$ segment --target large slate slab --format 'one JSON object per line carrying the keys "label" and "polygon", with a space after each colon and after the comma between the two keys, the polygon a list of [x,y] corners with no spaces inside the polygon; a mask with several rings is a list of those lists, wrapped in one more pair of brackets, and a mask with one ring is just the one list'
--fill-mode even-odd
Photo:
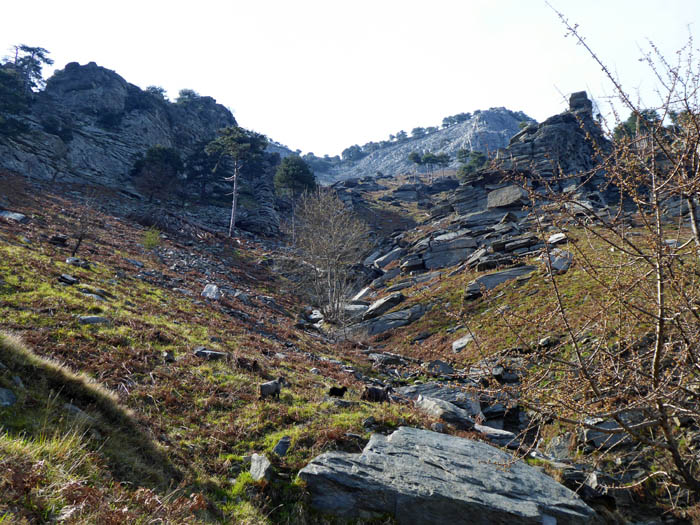
{"label": "large slate slab", "polygon": [[369,518],[390,514],[402,525],[434,523],[468,523],[476,525],[499,524],[526,525],[543,524],[574,525],[596,523],[596,514],[577,495],[539,470],[520,461],[510,464],[512,457],[505,452],[484,443],[424,430],[402,427],[388,436],[374,434],[361,454],[329,452],[315,458],[298,475],[306,482],[312,497],[312,507],[346,518]]}
{"label": "large slate slab", "polygon": [[488,274],[481,276],[469,283],[466,291],[471,295],[479,295],[482,290],[488,291],[503,283],[534,272],[537,268],[534,266],[525,265],[525,266],[516,267]]}
{"label": "large slate slab", "polygon": [[470,257],[474,250],[470,248],[463,248],[459,249],[436,251],[431,250],[424,254],[423,259],[424,266],[429,270],[453,266],[465,261]]}
{"label": "large slate slab", "polygon": [[400,293],[393,293],[390,295],[382,298],[373,303],[365,312],[363,316],[365,320],[377,317],[385,313],[392,308],[405,300],[405,296]]}
{"label": "large slate slab", "polygon": [[426,310],[423,305],[418,304],[411,307],[388,313],[380,317],[362,322],[349,327],[342,332],[343,335],[350,338],[360,338],[377,335],[398,327],[408,325],[422,317]]}
{"label": "large slate slab", "polygon": [[487,208],[491,209],[492,208],[516,206],[521,206],[526,200],[527,194],[522,188],[516,185],[510,185],[505,187],[494,190],[489,193],[487,199]]}

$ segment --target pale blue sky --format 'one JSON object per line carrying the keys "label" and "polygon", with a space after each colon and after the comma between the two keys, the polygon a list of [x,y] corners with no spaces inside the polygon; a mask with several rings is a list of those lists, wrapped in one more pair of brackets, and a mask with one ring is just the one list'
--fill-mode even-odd
{"label": "pale blue sky", "polygon": [[[173,99],[181,88],[191,88],[231,108],[239,122],[289,146],[318,154],[335,154],[351,144],[384,139],[398,130],[440,124],[443,116],[495,106],[524,111],[540,121],[566,107],[561,95],[584,89],[602,101],[612,91],[596,65],[565,31],[554,12],[541,0],[345,0],[169,1],[153,0],[106,2],[91,0],[35,0],[31,2],[3,2],[0,51],[20,42],[48,48],[60,69],[69,61],[94,61],[139,86],[161,85]],[[652,106],[653,78],[638,59],[650,38],[669,56],[699,28],[700,0],[551,0],[552,4],[579,25],[588,42],[631,91],[639,90]]]}

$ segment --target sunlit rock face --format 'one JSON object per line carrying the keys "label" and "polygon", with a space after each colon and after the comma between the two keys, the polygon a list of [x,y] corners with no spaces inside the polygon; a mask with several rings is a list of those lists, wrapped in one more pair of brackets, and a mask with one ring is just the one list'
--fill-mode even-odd
{"label": "sunlit rock face", "polygon": [[436,131],[419,138],[412,138],[380,149],[355,162],[344,162],[328,172],[316,173],[321,179],[327,182],[342,179],[369,176],[374,176],[379,172],[389,175],[414,172],[415,164],[408,160],[408,155],[414,151],[420,152],[445,153],[449,154],[452,160],[450,169],[458,168],[457,153],[460,149],[474,150],[493,154],[499,149],[507,146],[511,137],[520,131],[521,122],[534,123],[536,122],[522,112],[515,112],[502,107],[475,112],[468,120]]}
{"label": "sunlit rock face", "polygon": [[[25,121],[30,131],[13,139],[0,138],[0,167],[32,178],[57,179],[63,182],[93,183],[133,192],[129,171],[137,157],[154,145],[178,148],[183,159],[193,151],[196,144],[213,139],[218,129],[237,124],[229,110],[210,97],[203,96],[184,103],[173,103],[129,83],[117,73],[92,62],[86,65],[70,63],[53,75],[47,82],[45,90],[38,94]],[[272,234],[277,231],[279,220],[275,211],[272,174],[264,173],[243,181],[253,198],[246,201],[256,203],[249,209],[241,208],[240,224],[260,233]],[[201,212],[211,220],[226,223],[226,210],[206,209]]]}

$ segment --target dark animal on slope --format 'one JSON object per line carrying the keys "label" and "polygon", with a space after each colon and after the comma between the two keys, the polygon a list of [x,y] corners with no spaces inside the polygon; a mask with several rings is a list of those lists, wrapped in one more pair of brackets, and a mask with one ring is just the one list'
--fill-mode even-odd
{"label": "dark animal on slope", "polygon": [[348,389],[347,390],[347,386],[342,386],[344,387],[330,387],[328,394],[329,396],[334,397],[342,398]]}
{"label": "dark animal on slope", "polygon": [[366,401],[383,403],[384,402],[390,402],[389,393],[393,391],[392,387],[388,386],[383,388],[371,386],[366,386],[361,396],[361,399]]}
{"label": "dark animal on slope", "polygon": [[286,383],[285,377],[279,377],[278,379],[260,384],[260,399],[264,399],[271,396],[279,399],[280,394],[282,385]]}
{"label": "dark animal on slope", "polygon": [[260,367],[257,360],[253,360],[243,357],[236,357],[236,366],[239,368],[247,371],[256,372],[260,370]]}

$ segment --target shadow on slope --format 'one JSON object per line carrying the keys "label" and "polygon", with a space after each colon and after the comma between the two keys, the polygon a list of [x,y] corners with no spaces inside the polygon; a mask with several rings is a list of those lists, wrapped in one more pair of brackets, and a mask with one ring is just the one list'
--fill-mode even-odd
{"label": "shadow on slope", "polygon": [[130,412],[119,405],[117,397],[86,375],[74,373],[60,363],[37,356],[18,338],[6,333],[0,333],[0,387],[15,392],[16,402],[10,406],[0,406],[0,443],[6,445],[15,439],[40,444],[53,437],[71,435],[89,450],[97,454],[113,478],[120,482],[161,491],[171,488],[181,480],[182,476],[165,455],[138,426]]}

